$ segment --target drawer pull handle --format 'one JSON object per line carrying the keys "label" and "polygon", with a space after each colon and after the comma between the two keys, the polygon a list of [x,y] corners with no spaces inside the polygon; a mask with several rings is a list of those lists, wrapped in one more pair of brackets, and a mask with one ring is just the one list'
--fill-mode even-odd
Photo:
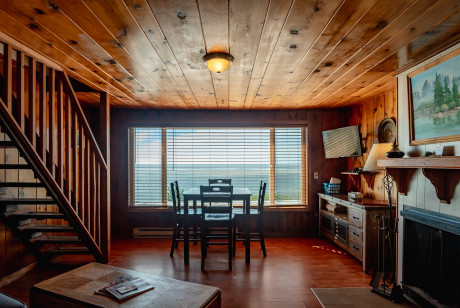
{"label": "drawer pull handle", "polygon": [[356,236],[358,236],[358,234],[353,231],[352,230],[352,234]]}
{"label": "drawer pull handle", "polygon": [[353,216],[351,217],[354,219],[359,220],[359,217]]}
{"label": "drawer pull handle", "polygon": [[359,247],[353,246],[352,247],[353,249],[358,250],[359,250]]}

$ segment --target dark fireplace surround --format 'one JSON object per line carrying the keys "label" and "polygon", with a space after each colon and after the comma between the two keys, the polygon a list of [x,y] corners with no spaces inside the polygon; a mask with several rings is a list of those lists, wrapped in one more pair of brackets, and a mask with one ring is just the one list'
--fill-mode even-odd
{"label": "dark fireplace surround", "polygon": [[403,266],[402,285],[404,294],[423,307],[460,307],[460,218],[406,206],[401,213],[404,219],[403,242]]}

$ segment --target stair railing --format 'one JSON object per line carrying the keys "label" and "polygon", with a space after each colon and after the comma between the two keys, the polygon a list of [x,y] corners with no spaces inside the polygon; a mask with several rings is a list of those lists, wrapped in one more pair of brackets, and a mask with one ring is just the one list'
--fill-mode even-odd
{"label": "stair railing", "polygon": [[47,66],[44,62],[40,62],[34,57],[12,48],[10,44],[3,44],[3,57],[1,65],[3,78],[3,94],[0,101],[0,118],[16,143],[21,154],[33,168],[41,182],[45,184],[49,195],[57,202],[59,207],[73,225],[82,240],[98,261],[107,262],[109,254],[109,226],[108,167],[65,72]]}

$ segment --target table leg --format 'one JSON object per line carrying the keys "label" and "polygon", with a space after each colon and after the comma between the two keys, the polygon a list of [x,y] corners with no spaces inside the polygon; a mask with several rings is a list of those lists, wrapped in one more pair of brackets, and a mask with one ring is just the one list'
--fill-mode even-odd
{"label": "table leg", "polygon": [[[193,240],[194,245],[197,245],[197,240],[196,242],[197,236],[197,230],[198,232],[196,225],[196,223],[194,223],[193,232],[193,236],[194,242]],[[193,201],[193,209],[195,214],[196,214],[197,206],[197,201],[195,198]]]}
{"label": "table leg", "polygon": [[250,264],[250,225],[249,227],[250,219],[250,198],[248,198],[243,201],[245,216],[245,239],[246,237],[245,243],[245,247],[246,251],[245,252],[246,260],[246,264]]}
{"label": "table leg", "polygon": [[184,245],[184,264],[188,265],[189,263],[189,211],[188,198],[184,196]]}

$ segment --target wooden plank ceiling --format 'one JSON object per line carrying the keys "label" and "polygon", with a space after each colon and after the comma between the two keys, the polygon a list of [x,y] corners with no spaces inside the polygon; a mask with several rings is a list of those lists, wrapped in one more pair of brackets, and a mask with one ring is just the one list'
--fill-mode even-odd
{"label": "wooden plank ceiling", "polygon": [[[0,0],[0,31],[62,65],[71,77],[98,91],[106,91],[115,97],[114,104],[119,107],[136,108],[220,109],[291,109],[340,107],[356,103],[365,98],[395,87],[395,74],[460,41],[460,4],[458,0],[239,0],[92,0]],[[202,58],[207,53],[217,51],[230,52],[235,58],[229,71],[219,74],[208,71]],[[79,96],[85,103],[98,102],[98,94],[82,92]]]}

